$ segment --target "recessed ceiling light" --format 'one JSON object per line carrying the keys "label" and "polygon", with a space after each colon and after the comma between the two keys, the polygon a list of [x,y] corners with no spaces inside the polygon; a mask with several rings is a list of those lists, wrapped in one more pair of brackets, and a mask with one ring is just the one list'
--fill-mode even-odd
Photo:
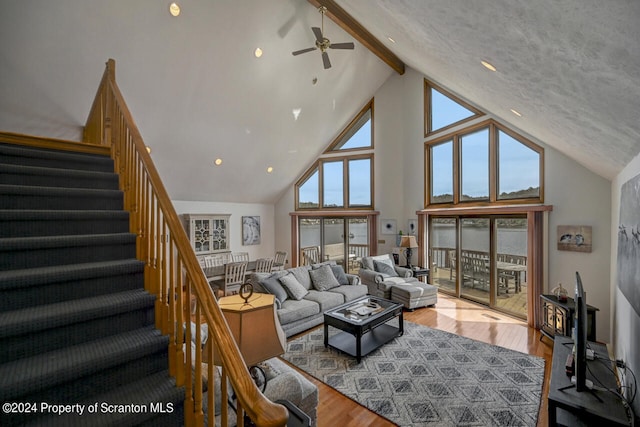
{"label": "recessed ceiling light", "polygon": [[222,160],[221,158],[217,158],[216,160],[215,158],[214,164],[218,166],[222,164]]}
{"label": "recessed ceiling light", "polygon": [[292,111],[294,118],[294,120],[298,121],[297,120],[301,112],[301,108],[294,108]]}
{"label": "recessed ceiling light", "polygon": [[514,109],[510,109],[511,112],[515,115],[519,117],[522,117],[522,114],[518,111]]}
{"label": "recessed ceiling light", "polygon": [[388,36],[387,37],[387,38],[390,42],[395,44],[396,42],[392,37]]}
{"label": "recessed ceiling light", "polygon": [[177,3],[173,2],[172,2],[169,7],[170,14],[175,17],[179,16],[181,11],[180,7]]}
{"label": "recessed ceiling light", "polygon": [[267,173],[272,173],[273,171],[273,167],[269,166],[268,168],[267,166]]}
{"label": "recessed ceiling light", "polygon": [[260,58],[261,57],[263,53],[262,49],[258,47],[258,48],[255,49],[254,54],[256,58]]}
{"label": "recessed ceiling light", "polygon": [[496,70],[495,66],[494,66],[488,62],[487,62],[483,60],[481,63],[484,67],[490,70],[495,72]]}

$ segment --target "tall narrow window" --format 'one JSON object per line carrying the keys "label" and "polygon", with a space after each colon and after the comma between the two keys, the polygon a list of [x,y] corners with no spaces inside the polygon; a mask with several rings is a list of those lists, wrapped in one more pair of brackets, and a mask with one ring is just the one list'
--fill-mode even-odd
{"label": "tall narrow window", "polygon": [[337,162],[323,162],[323,207],[335,208],[338,207],[344,207],[344,193],[343,170],[343,161]]}
{"label": "tall narrow window", "polygon": [[349,198],[348,207],[367,207],[372,205],[371,194],[372,170],[371,165],[371,161],[368,157],[363,159],[356,159],[348,160]]}
{"label": "tall narrow window", "polygon": [[461,178],[460,201],[485,200],[489,199],[489,130],[486,128],[481,130],[461,137]]}
{"label": "tall narrow window", "polygon": [[498,188],[498,199],[504,199],[529,198],[538,198],[540,195],[540,153],[529,146],[524,144],[502,130],[498,130],[498,157],[499,161],[498,166],[499,173]]}
{"label": "tall narrow window", "polygon": [[312,172],[298,187],[298,206],[302,208],[319,208],[319,188],[318,171],[317,166]]}
{"label": "tall narrow window", "polygon": [[439,144],[431,146],[430,165],[431,203],[449,203],[453,202],[453,141],[450,140]]}

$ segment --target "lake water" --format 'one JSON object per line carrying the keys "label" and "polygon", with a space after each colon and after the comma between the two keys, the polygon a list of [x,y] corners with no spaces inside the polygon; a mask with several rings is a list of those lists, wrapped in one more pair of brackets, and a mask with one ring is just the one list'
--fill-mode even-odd
{"label": "lake water", "polygon": [[[498,253],[503,253],[527,256],[527,231],[523,228],[498,228]],[[462,237],[465,248],[469,250],[487,251],[489,247],[489,236],[486,229],[464,228]],[[430,239],[433,247],[455,248],[455,226],[451,224],[439,224],[434,227],[434,232]],[[300,247],[318,245],[320,241],[320,225],[311,225],[300,228]],[[353,244],[367,244],[367,223],[357,223],[350,226],[351,237],[349,241]],[[343,229],[342,224],[326,224],[325,229],[325,244],[343,242]]]}

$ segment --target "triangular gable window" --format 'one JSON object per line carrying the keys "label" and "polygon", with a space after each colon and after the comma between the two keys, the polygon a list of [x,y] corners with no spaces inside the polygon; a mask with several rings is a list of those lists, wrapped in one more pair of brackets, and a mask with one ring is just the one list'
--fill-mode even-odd
{"label": "triangular gable window", "polygon": [[472,119],[483,115],[484,113],[467,103],[459,99],[445,90],[436,86],[425,80],[425,109],[426,113],[425,122],[425,136],[447,129]]}
{"label": "triangular gable window", "polygon": [[373,119],[373,100],[367,104],[349,124],[345,129],[324,152],[324,154],[349,150],[360,150],[373,148]]}

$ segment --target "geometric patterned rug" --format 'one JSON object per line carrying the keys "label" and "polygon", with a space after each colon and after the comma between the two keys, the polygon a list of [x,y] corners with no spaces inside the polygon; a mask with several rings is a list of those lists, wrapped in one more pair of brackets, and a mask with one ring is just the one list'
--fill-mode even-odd
{"label": "geometric patterned rug", "polygon": [[[404,321],[404,335],[396,338],[363,358],[359,365],[353,357],[332,349],[325,349],[323,342],[324,328],[319,328],[288,343],[287,350],[282,358],[379,415],[400,426],[536,426],[544,376],[545,359]],[[341,332],[331,327],[330,334]]]}

